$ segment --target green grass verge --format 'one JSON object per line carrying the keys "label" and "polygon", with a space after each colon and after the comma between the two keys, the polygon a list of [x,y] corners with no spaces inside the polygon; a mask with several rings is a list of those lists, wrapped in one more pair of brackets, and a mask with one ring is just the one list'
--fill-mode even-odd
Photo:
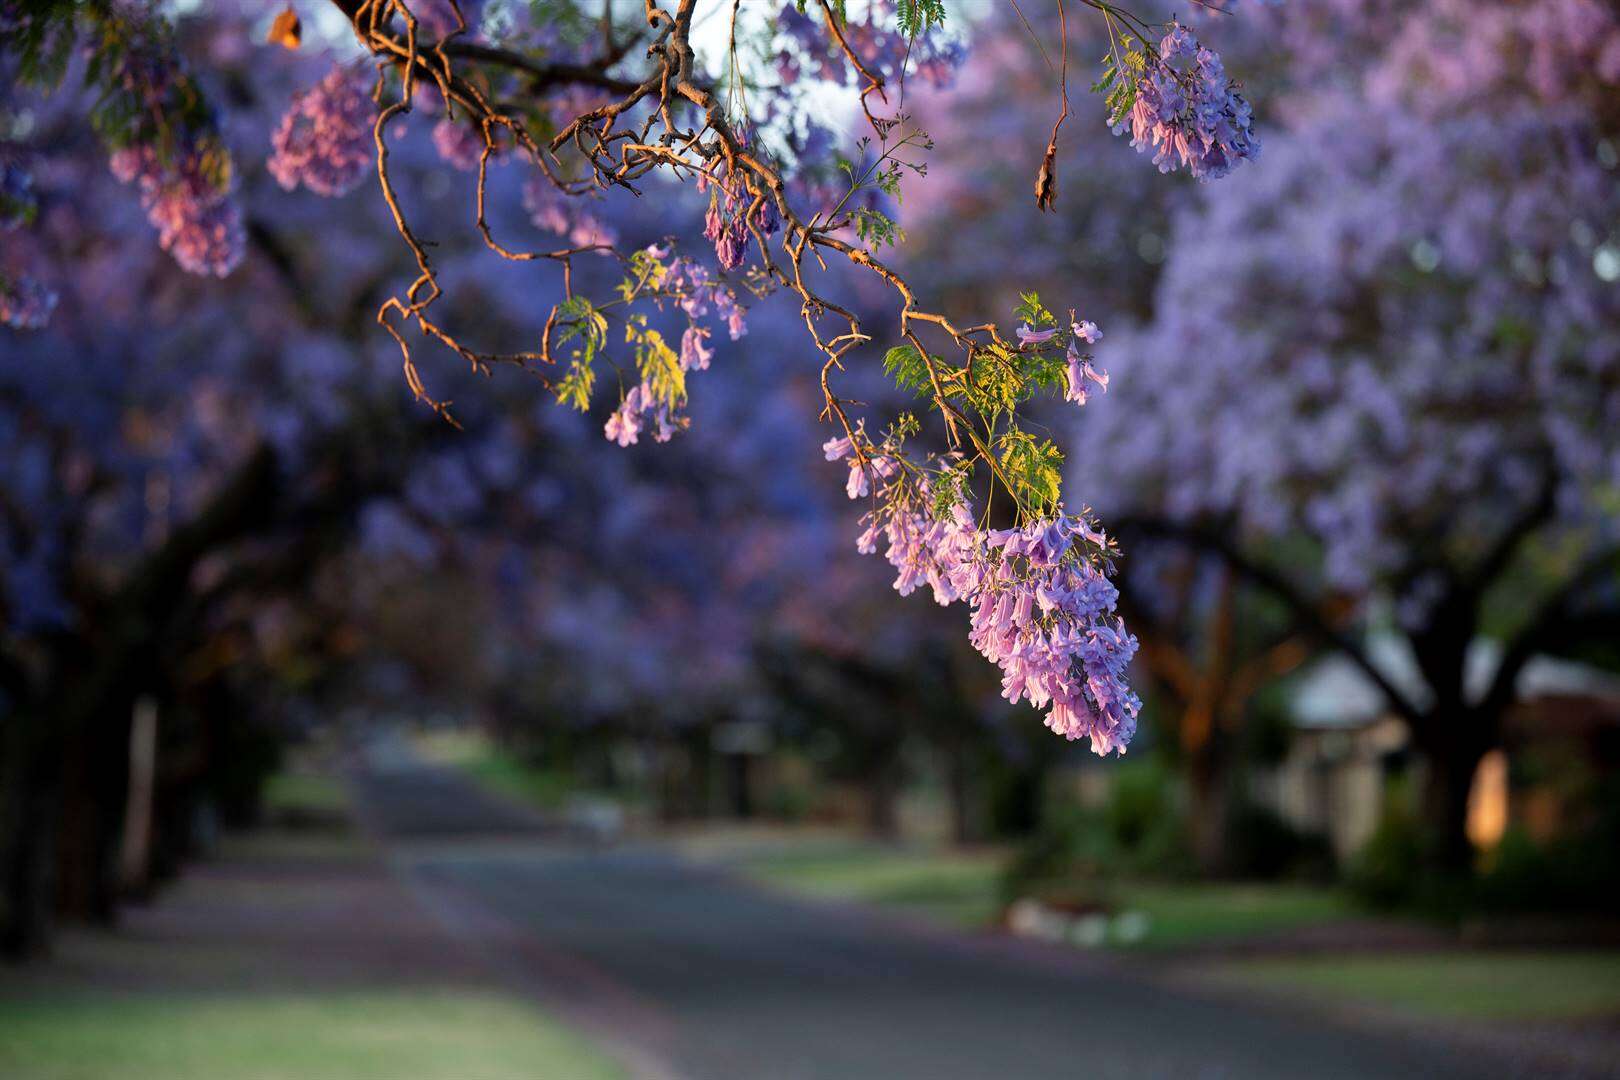
{"label": "green grass verge", "polygon": [[79,994],[0,1002],[0,1075],[16,1080],[394,1080],[617,1080],[626,1074],[615,1062],[525,1004],[495,994],[436,992],[325,993],[302,996],[193,996],[119,997]]}
{"label": "green grass verge", "polygon": [[340,816],[347,812],[348,802],[347,795],[340,781],[331,775],[303,772],[282,771],[272,775],[266,780],[263,793],[264,809],[268,815],[287,814],[320,814]]}
{"label": "green grass verge", "polygon": [[[1000,914],[1000,861],[992,854],[898,849],[856,841],[812,844],[742,856],[735,864],[746,876],[801,895],[843,899],[899,908],[958,925],[985,925]],[[1163,884],[1124,881],[1095,883],[1088,890],[1115,912],[1135,911],[1147,916],[1146,931],[1134,948],[1171,948],[1234,939],[1354,916],[1352,901],[1336,890],[1293,884]]]}
{"label": "green grass verge", "polygon": [[1464,953],[1385,956],[1333,956],[1245,961],[1221,966],[1219,977],[1280,991],[1388,1007],[1440,1018],[1519,1020],[1571,1019],[1620,1015],[1620,951],[1584,953],[1538,952]]}
{"label": "green grass verge", "polygon": [[1115,911],[1138,911],[1147,916],[1147,931],[1136,947],[1171,948],[1248,937],[1355,916],[1356,911],[1350,899],[1340,892],[1327,888],[1277,883],[1234,884],[1220,883],[1186,883],[1182,884],[1122,883],[1112,890]]}
{"label": "green grass verge", "polygon": [[992,920],[999,910],[998,889],[1000,862],[994,856],[943,851],[898,850],[876,845],[818,845],[802,850],[777,851],[746,857],[736,864],[741,873],[770,885],[807,896],[843,899],[892,907],[928,918],[957,925],[982,925]]}

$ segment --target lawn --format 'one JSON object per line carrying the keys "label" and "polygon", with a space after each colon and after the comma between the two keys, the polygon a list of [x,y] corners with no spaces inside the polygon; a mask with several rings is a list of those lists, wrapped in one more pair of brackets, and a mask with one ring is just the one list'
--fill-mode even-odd
{"label": "lawn", "polygon": [[[895,908],[956,925],[981,926],[996,920],[1000,912],[1000,856],[994,853],[902,848],[861,841],[822,841],[748,852],[730,861],[741,873],[763,883],[806,896],[849,900]],[[1171,948],[1231,940],[1355,916],[1354,908],[1343,894],[1330,889],[1294,884],[1163,883],[1115,881],[1094,883],[1086,889],[1115,913],[1133,912],[1146,916],[1145,931],[1133,948]]]}
{"label": "lawn", "polygon": [[1514,952],[1328,956],[1242,961],[1221,966],[1218,978],[1287,993],[1304,993],[1316,998],[1385,1007],[1440,1018],[1487,1020],[1538,1020],[1620,1016],[1620,952],[1586,952]]}
{"label": "lawn", "polygon": [[849,900],[889,907],[954,925],[983,925],[993,920],[999,911],[998,886],[1001,864],[994,854],[892,848],[875,844],[833,843],[747,855],[734,864],[743,874],[776,888],[812,897]]}
{"label": "lawn", "polygon": [[283,771],[274,774],[266,780],[263,795],[265,813],[273,818],[279,815],[329,815],[340,818],[347,812],[348,799],[340,781],[329,774],[304,771]]}
{"label": "lawn", "polygon": [[1355,916],[1357,912],[1346,895],[1328,888],[1280,883],[1122,883],[1111,890],[1116,911],[1138,911],[1147,917],[1146,934],[1136,945],[1147,948],[1171,948],[1247,937]]}
{"label": "lawn", "polygon": [[391,1080],[611,1080],[625,1076],[621,1068],[591,1046],[517,1000],[490,993],[434,991],[345,991],[298,995],[189,995],[119,996],[82,992],[0,1001],[0,1075],[15,1080]]}

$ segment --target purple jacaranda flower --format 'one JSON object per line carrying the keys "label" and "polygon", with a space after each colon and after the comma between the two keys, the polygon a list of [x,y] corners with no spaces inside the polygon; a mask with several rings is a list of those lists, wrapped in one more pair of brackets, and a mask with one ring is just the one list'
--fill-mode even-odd
{"label": "purple jacaranda flower", "polygon": [[290,191],[301,185],[319,195],[333,197],[344,195],[358,184],[375,161],[373,126],[378,110],[366,90],[363,71],[339,64],[310,89],[296,94],[272,136],[273,151],[265,166],[283,188]]}
{"label": "purple jacaranda flower", "polygon": [[710,332],[705,328],[689,325],[683,334],[680,352],[680,362],[682,369],[687,371],[708,370],[714,351],[704,343]]}

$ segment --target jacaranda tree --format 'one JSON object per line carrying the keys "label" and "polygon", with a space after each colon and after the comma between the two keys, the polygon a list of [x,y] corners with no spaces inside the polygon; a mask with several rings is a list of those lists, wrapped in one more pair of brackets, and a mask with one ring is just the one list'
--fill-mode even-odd
{"label": "jacaranda tree", "polygon": [[[1060,497],[1061,450],[1019,426],[1018,405],[1045,390],[1082,402],[1105,378],[1087,359],[1096,327],[1028,296],[1014,313],[1016,336],[992,322],[961,328],[930,309],[876,252],[898,236],[881,203],[924,167],[927,136],[884,108],[914,63],[925,78],[949,67],[969,27],[947,27],[942,3],[787,5],[777,12],[735,10],[715,49],[703,50],[694,2],[648,3],[628,26],[610,2],[591,12],[576,4],[503,5],[359,0],[335,4],[362,50],[296,97],[275,132],[270,171],[282,185],[339,194],[373,171],[397,232],[418,267],[408,289],[381,302],[376,319],[397,344],[411,392],[448,419],[454,415],[423,378],[419,360],[436,347],[481,372],[509,364],[538,374],[564,403],[587,408],[609,359],[620,370],[620,402],[605,430],[618,443],[668,438],[684,425],[689,373],[704,370],[712,319],[736,329],[750,300],[783,289],[800,300],[809,341],[822,355],[823,415],[836,427],[826,455],[848,463],[850,496],[875,499],[861,547],[886,539],[902,592],[926,581],[942,603],[963,599],[973,610],[975,644],[1005,669],[1008,693],[1048,708],[1048,726],[1106,752],[1128,743],[1136,704],[1122,678],[1133,644],[1112,614],[1106,537]],[[240,262],[244,238],[226,95],[208,83],[207,57],[186,57],[158,8],[120,3],[11,3],[6,6],[7,59],[25,86],[47,89],[82,74],[99,92],[88,118],[107,145],[111,170],[141,202],[162,246],[189,272],[224,277]],[[1257,152],[1248,106],[1215,57],[1178,24],[1162,29],[1100,0],[1079,5],[1112,30],[1101,76],[1108,114],[1164,169],[1217,177]],[[391,140],[413,109],[437,113],[435,136],[447,160],[473,166],[469,218],[494,259],[553,268],[564,281],[563,298],[536,311],[535,348],[498,351],[441,315],[446,288],[425,230],[392,181]],[[883,362],[937,412],[945,448],[915,450],[923,424],[909,413],[870,427],[835,389],[837,371],[871,346],[855,309],[823,291],[827,262],[857,266],[892,294],[900,339]],[[589,210],[589,195],[617,191],[678,198],[671,182],[689,183],[709,202],[704,231],[713,261],[688,252],[681,239],[625,252]],[[567,242],[533,249],[496,235],[488,205],[490,165],[510,155],[531,169],[530,212]],[[870,133],[845,152],[805,105],[824,83],[857,85]],[[8,322],[34,326],[48,316],[48,284],[8,271]],[[587,259],[611,260],[620,278],[598,296],[573,288],[575,266]],[[268,30],[273,41],[296,48],[305,34],[292,8]],[[989,501],[998,493],[1013,504],[1011,529],[988,528]],[[1038,177],[1037,200],[1053,205],[1057,181],[1050,154]],[[678,350],[655,324],[660,312],[681,313]],[[26,182],[7,198],[18,221],[31,213]]]}
{"label": "jacaranda tree", "polygon": [[[1620,22],[1611,6],[1587,0],[1546,3],[1352,3],[1285,5],[1253,16],[1297,70],[1277,75],[1290,106],[1262,161],[1241,183],[1207,189],[1177,218],[1148,322],[1112,333],[1102,356],[1117,377],[1106,400],[1074,432],[1098,501],[1125,528],[1195,546],[1283,605],[1297,623],[1359,666],[1411,728],[1426,766],[1425,802],[1437,868],[1464,871],[1472,855],[1465,829],[1468,789],[1481,755],[1501,744],[1503,717],[1530,657],[1613,632],[1620,614],[1615,499],[1620,453],[1613,420],[1620,414]],[[1420,688],[1399,684],[1367,652],[1364,631],[1379,626],[1404,638],[1423,680]],[[1487,670],[1472,670],[1471,646],[1484,635],[1501,640],[1500,658]]]}
{"label": "jacaranda tree", "polygon": [[[895,203],[925,183],[931,141],[902,103],[949,78],[976,36],[973,20],[935,0],[826,0],[755,3],[377,0],[187,7],[129,0],[3,0],[0,9],[0,336],[4,349],[4,671],[8,712],[33,718],[7,728],[7,943],[24,948],[42,897],[50,832],[31,828],[50,796],[52,751],[105,723],[114,744],[132,695],[150,688],[156,643],[197,639],[230,589],[306,581],[312,522],[337,521],[368,545],[421,546],[423,518],[441,534],[471,528],[498,495],[540,484],[547,456],[578,442],[534,421],[522,395],[481,403],[494,372],[583,412],[606,405],[602,447],[668,440],[689,427],[719,340],[741,340],[767,303],[792,311],[804,358],[774,357],[809,412],[831,428],[822,450],[866,509],[856,546],[885,550],[902,594],[926,585],[940,603],[969,606],[972,645],[1002,668],[1005,696],[1046,710],[1047,726],[1102,753],[1126,749],[1139,706],[1124,677],[1136,644],[1115,613],[1111,540],[1061,489],[1063,451],[1022,419],[1035,397],[1084,402],[1109,379],[1091,358],[1096,324],[1025,289],[1005,321],[948,319],[897,269]],[[1247,103],[1220,63],[1184,26],[1094,0],[1044,13],[1061,43],[1047,99],[1047,150],[1030,177],[1038,207],[1059,206],[1061,138],[1077,124],[1114,128],[1166,170],[1213,180],[1258,153]],[[923,408],[873,412],[854,399],[880,370]],[[377,372],[386,345],[432,431],[410,422]],[[758,404],[741,395],[713,416],[760,425]],[[1070,66],[1102,95],[1088,109],[1070,101]],[[630,204],[669,226],[661,236],[628,227]],[[354,452],[381,427],[398,455]],[[1069,55],[1070,21],[1101,47]],[[342,197],[342,212],[310,209]]]}

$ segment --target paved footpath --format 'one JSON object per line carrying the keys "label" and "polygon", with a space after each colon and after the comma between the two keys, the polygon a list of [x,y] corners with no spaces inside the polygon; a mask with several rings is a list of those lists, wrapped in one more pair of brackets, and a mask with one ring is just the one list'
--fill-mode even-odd
{"label": "paved footpath", "polygon": [[396,744],[384,743],[363,757],[352,781],[364,818],[416,895],[472,948],[637,1063],[642,1075],[707,1080],[1047,1080],[1051,1078],[1456,1078],[1513,1075],[1503,1062],[1466,1058],[1428,1042],[1354,1029],[1256,1003],[1175,990],[1126,970],[1118,961],[994,937],[925,929],[852,908],[804,903],[756,890],[715,869],[695,866],[658,847],[639,845],[592,851],[534,816],[486,797],[457,775],[415,760]]}

